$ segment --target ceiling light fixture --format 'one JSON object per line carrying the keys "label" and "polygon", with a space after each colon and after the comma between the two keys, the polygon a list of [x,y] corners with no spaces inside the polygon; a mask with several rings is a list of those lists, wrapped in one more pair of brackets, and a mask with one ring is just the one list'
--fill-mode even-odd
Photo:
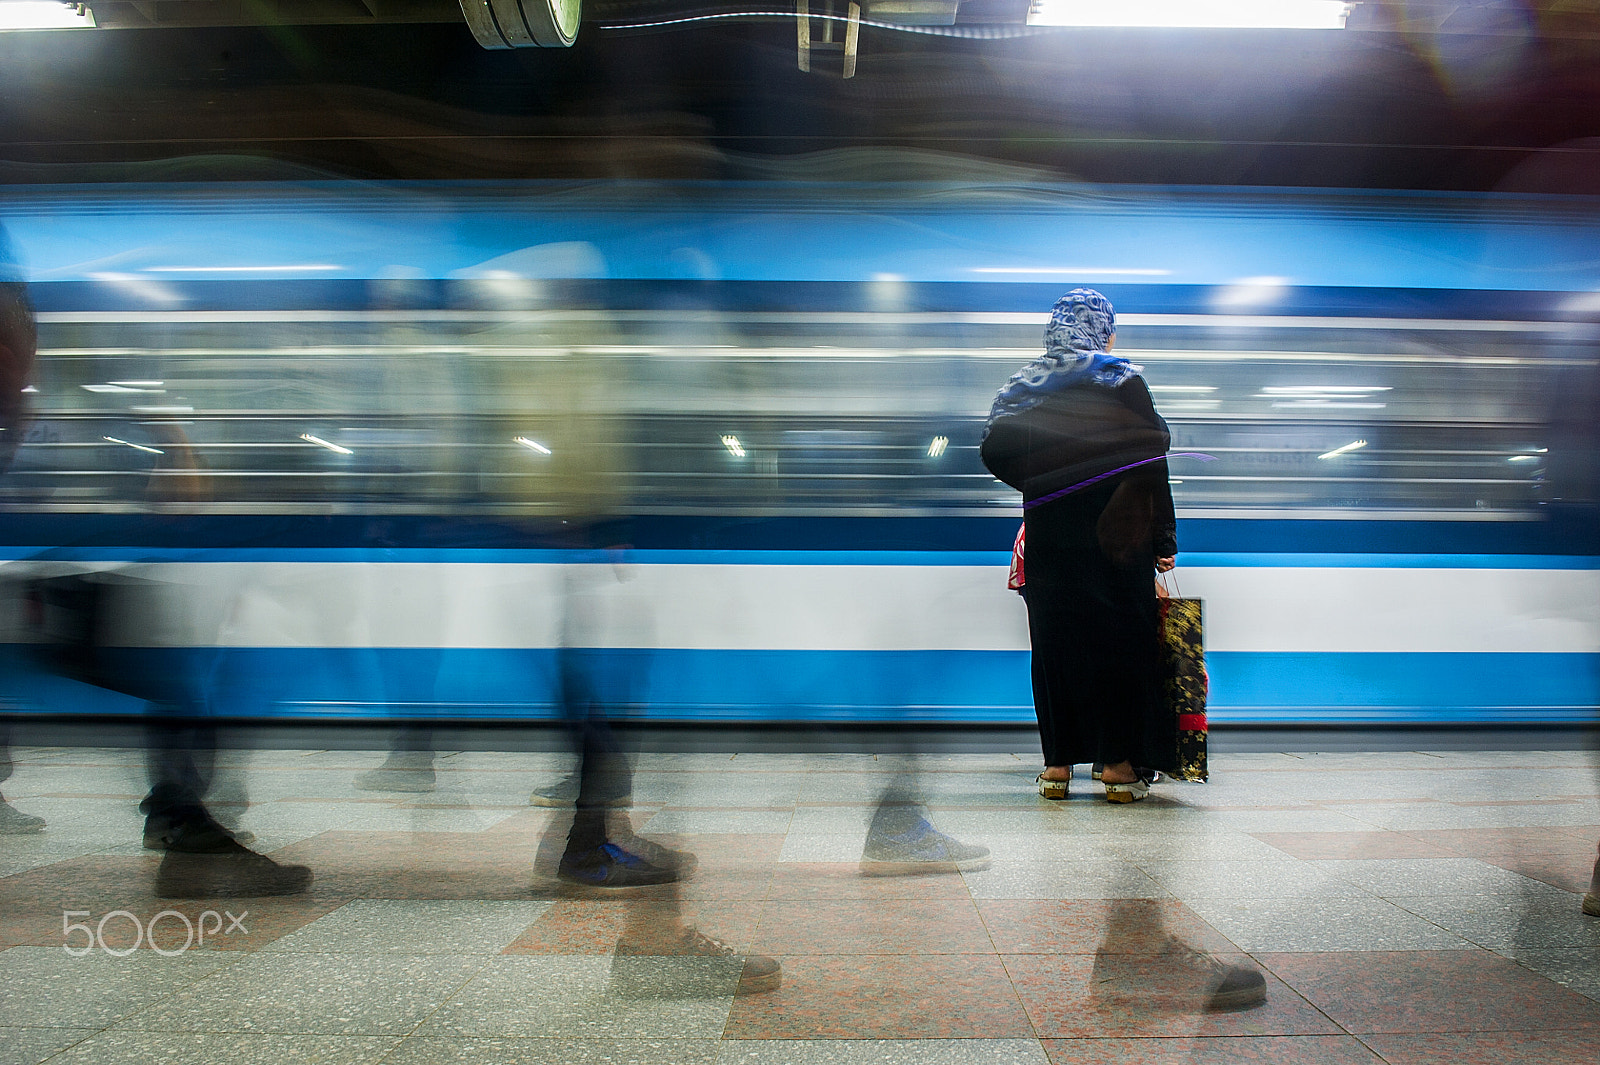
{"label": "ceiling light fixture", "polygon": [[1344,0],[1032,0],[1027,21],[1033,26],[1214,28],[1343,29],[1355,4]]}
{"label": "ceiling light fixture", "polygon": [[948,447],[949,441],[948,437],[940,435],[933,438],[928,447],[927,452],[927,458],[937,458],[943,455]]}
{"label": "ceiling light fixture", "polygon": [[732,435],[722,435],[720,439],[723,445],[733,457],[741,458],[745,457],[746,453],[737,437]]}
{"label": "ceiling light fixture", "polygon": [[551,455],[552,451],[543,445],[524,436],[519,436],[514,438],[514,442],[544,455]]}

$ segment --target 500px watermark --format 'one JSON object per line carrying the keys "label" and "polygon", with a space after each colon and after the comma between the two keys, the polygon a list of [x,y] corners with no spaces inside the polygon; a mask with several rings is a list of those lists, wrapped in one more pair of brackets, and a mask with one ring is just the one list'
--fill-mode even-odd
{"label": "500px watermark", "polygon": [[[163,956],[179,956],[192,947],[203,946],[207,936],[249,935],[249,931],[243,922],[250,915],[248,910],[236,916],[229,911],[204,910],[195,920],[180,911],[169,909],[158,912],[145,921],[128,910],[116,910],[105,914],[94,924],[73,921],[76,917],[92,918],[91,911],[63,910],[63,950],[71,956],[80,957],[98,949],[117,958],[127,956],[144,944]],[[157,929],[164,924],[163,940],[172,940],[164,945],[157,942]],[[112,928],[114,947],[107,939],[108,924]],[[180,926],[183,934],[182,943],[174,946]],[[74,935],[82,935],[82,939],[75,942]]]}

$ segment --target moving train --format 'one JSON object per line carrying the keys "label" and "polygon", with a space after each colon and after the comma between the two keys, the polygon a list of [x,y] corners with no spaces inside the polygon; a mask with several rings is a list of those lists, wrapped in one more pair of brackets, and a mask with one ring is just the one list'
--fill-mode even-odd
{"label": "moving train", "polygon": [[1032,721],[1025,610],[1005,581],[1021,501],[978,462],[981,426],[998,385],[1037,351],[1050,304],[1067,287],[1099,287],[1119,308],[1119,351],[1141,366],[1174,433],[1180,594],[1204,599],[1213,723],[1553,723],[1591,719],[1600,700],[1600,537],[1596,537],[1593,410],[1600,409],[1600,200],[1569,197],[971,183],[288,183],[12,187],[0,213],[37,312],[41,355],[28,393],[34,415],[0,488],[9,704],[19,713],[139,713],[139,701],[38,666],[51,623],[37,588],[62,579],[99,581],[110,609],[95,639],[203,675],[213,713],[246,718],[540,719],[556,714],[560,648],[582,648],[619,713],[651,721],[1020,723]]}

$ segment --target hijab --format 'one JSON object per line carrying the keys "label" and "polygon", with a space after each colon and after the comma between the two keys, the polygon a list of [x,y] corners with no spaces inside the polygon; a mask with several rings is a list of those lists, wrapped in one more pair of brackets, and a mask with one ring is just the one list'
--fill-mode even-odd
{"label": "hijab", "polygon": [[985,437],[997,418],[1022,412],[1042,403],[1049,395],[1082,383],[1114,389],[1140,370],[1122,357],[1110,355],[1105,349],[1115,334],[1115,315],[1110,300],[1094,289],[1080,288],[1068,292],[1055,303],[1044,337],[1045,352],[1014,374],[996,395],[985,431]]}

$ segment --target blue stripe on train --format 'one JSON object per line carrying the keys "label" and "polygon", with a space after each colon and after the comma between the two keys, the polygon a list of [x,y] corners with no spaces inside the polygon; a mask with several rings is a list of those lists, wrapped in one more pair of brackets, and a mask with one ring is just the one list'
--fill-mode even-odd
{"label": "blue stripe on train", "polygon": [[[926,518],[652,516],[608,522],[580,534],[553,522],[522,522],[448,517],[87,515],[11,515],[0,526],[0,558],[46,557],[67,560],[201,560],[208,551],[232,551],[232,560],[380,560],[391,552],[423,551],[487,553],[470,561],[492,561],[497,553],[565,550],[578,543],[628,543],[640,551],[705,552],[989,553],[1009,553],[1020,518],[1015,515]],[[1396,564],[1428,565],[1421,556],[1600,556],[1600,523],[1593,514],[1574,511],[1543,521],[1452,521],[1179,519],[1181,557],[1216,559],[1207,564],[1241,564],[1221,559],[1250,555],[1398,556]],[[1517,569],[1532,563],[1505,563]]]}
{"label": "blue stripe on train", "polygon": [[[624,714],[664,721],[929,721],[1024,724],[1033,721],[1027,653],[968,651],[751,651],[669,649],[586,652],[586,673],[596,678],[600,700],[628,708]],[[1210,655],[1213,721],[1306,724],[1337,722],[1452,723],[1495,721],[1531,723],[1594,720],[1600,699],[1600,654],[1476,653],[1300,653],[1218,652]],[[166,687],[186,656],[211,679],[211,712],[232,717],[431,717],[548,719],[556,715],[557,652],[551,650],[246,648],[199,652],[172,651],[134,652],[146,675]],[[43,674],[36,667],[8,668],[7,695],[29,710],[77,714],[136,714],[141,705],[133,699]],[[118,669],[124,688],[142,692],[130,668]]]}

